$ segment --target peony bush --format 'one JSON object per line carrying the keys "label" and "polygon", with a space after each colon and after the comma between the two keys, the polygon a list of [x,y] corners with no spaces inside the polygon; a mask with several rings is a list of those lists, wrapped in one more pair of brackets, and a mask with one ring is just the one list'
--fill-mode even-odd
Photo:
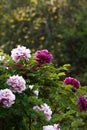
{"label": "peony bush", "polygon": [[69,66],[71,66],[67,64],[57,68],[55,64],[53,62],[53,55],[46,49],[42,50],[38,50],[33,54],[32,55],[30,50],[23,46],[17,46],[17,48],[14,48],[11,52],[11,56],[6,55],[2,52],[0,52],[0,102],[0,130],[54,130],[80,130],[84,129],[85,130],[87,127],[86,123],[87,109],[87,87],[85,86],[81,86],[81,82],[74,78],[75,77],[66,76],[66,72],[68,76]]}

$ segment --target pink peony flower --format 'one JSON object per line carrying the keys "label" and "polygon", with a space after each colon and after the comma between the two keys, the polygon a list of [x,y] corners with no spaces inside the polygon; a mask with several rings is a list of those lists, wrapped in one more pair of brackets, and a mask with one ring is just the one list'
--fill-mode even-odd
{"label": "pink peony flower", "polygon": [[30,52],[30,50],[29,49],[25,49],[27,48],[23,46],[18,46],[18,47],[12,50],[11,52],[11,56],[14,61],[17,62],[21,59],[23,58],[27,60],[31,57]]}
{"label": "pink peony flower", "polygon": [[73,85],[74,88],[78,89],[80,86],[80,82],[76,79],[71,77],[67,77],[64,79],[64,83],[67,85],[70,85],[68,84]]}
{"label": "pink peony flower", "polygon": [[53,56],[52,55],[48,50],[45,49],[43,50],[36,51],[35,55],[36,53],[35,59],[36,57],[38,62],[41,66],[43,64],[52,62]]}
{"label": "pink peony flower", "polygon": [[33,109],[39,111],[40,111],[40,107],[38,106],[34,106]]}
{"label": "pink peony flower", "polygon": [[26,89],[25,83],[26,85],[26,83],[22,76],[14,75],[15,76],[11,76],[7,81],[7,84],[11,86],[13,91],[13,92],[17,92],[20,93]]}
{"label": "pink peony flower", "polygon": [[43,130],[60,130],[59,124],[55,124],[53,125],[43,126]]}
{"label": "pink peony flower", "polygon": [[37,89],[38,90],[33,90],[33,92],[37,97],[39,94],[39,90]]}
{"label": "pink peony flower", "polygon": [[33,93],[38,97],[39,93],[39,90],[38,89],[34,90],[33,89],[34,85],[29,85],[30,91],[31,89]]}
{"label": "pink peony flower", "polygon": [[11,107],[12,105],[13,103],[14,105],[15,96],[10,89],[3,89],[5,90],[0,90],[0,104],[4,105],[2,106],[5,107]]}
{"label": "pink peony flower", "polygon": [[32,90],[34,86],[35,85],[29,85],[30,90]]}
{"label": "pink peony flower", "polygon": [[49,106],[45,103],[42,105],[41,104],[41,109],[39,110],[44,111],[45,116],[47,121],[49,121],[52,117],[51,118],[52,112]]}
{"label": "pink peony flower", "polygon": [[51,125],[47,125],[49,126],[43,126],[43,130],[55,130],[53,126]]}
{"label": "pink peony flower", "polygon": [[51,121],[50,120],[52,117],[51,118],[52,112],[49,106],[45,103],[42,105],[40,106],[42,107],[36,106],[34,106],[33,109],[39,111],[43,111],[47,121]]}
{"label": "pink peony flower", "polygon": [[56,130],[60,130],[59,124],[54,124],[54,129]]}

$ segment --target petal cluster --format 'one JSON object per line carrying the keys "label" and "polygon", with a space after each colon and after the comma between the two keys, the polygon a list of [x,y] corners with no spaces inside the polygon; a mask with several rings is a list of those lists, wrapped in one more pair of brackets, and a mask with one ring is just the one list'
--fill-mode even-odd
{"label": "petal cluster", "polygon": [[84,96],[80,96],[77,101],[78,103],[78,109],[81,111],[87,111],[87,100]]}
{"label": "petal cluster", "polygon": [[36,57],[38,62],[41,66],[43,64],[52,62],[53,57],[51,53],[46,49],[42,50],[35,51],[37,52],[34,54],[36,54],[35,59]]}
{"label": "petal cluster", "polygon": [[43,130],[60,130],[59,124],[55,124],[53,125],[43,126]]}
{"label": "petal cluster", "polygon": [[7,80],[7,84],[11,86],[14,93],[15,92],[20,93],[26,89],[25,83],[26,85],[26,83],[23,77],[18,75],[14,75],[12,76],[8,79]]}
{"label": "petal cluster", "polygon": [[37,89],[38,90],[33,90],[33,92],[37,97],[39,94],[39,90]]}
{"label": "petal cluster", "polygon": [[34,85],[29,85],[30,91],[31,89],[33,93],[38,97],[39,93],[39,90],[38,89],[34,90],[33,89]]}
{"label": "petal cluster", "polygon": [[49,106],[45,103],[42,105],[40,106],[42,107],[36,106],[33,107],[34,110],[43,111],[47,121],[51,121],[50,120],[52,117],[51,118],[52,112]]}
{"label": "petal cluster", "polygon": [[2,89],[4,90],[0,90],[0,103],[1,105],[2,103],[3,107],[11,107],[12,105],[13,103],[14,105],[15,97],[15,96],[10,89]]}
{"label": "petal cluster", "polygon": [[27,48],[23,46],[18,46],[18,47],[12,50],[11,52],[11,56],[14,61],[17,62],[21,59],[24,59],[28,60],[31,56],[30,54],[30,50],[29,49],[25,49]]}
{"label": "petal cluster", "polygon": [[70,77],[66,77],[64,81],[65,84],[68,85],[73,85],[74,88],[78,89],[80,87],[80,83],[77,79]]}

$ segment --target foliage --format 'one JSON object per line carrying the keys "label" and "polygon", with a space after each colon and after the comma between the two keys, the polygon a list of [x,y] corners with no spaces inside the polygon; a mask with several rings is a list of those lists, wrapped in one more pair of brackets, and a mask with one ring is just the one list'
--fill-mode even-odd
{"label": "foliage", "polygon": [[[64,9],[63,16],[63,23],[66,27],[65,26],[63,31],[64,35],[64,43],[63,48],[64,52],[62,53],[66,54],[66,61],[70,63],[73,67],[71,73],[77,75],[77,74],[79,70],[81,74],[82,72],[84,77],[84,75],[86,70],[86,62],[87,48],[86,43],[87,41],[86,36],[87,30],[86,32],[87,28],[86,24],[87,22],[86,17],[87,13],[86,15],[87,5],[87,1],[83,0],[85,1],[76,0],[78,1],[73,0],[75,1],[70,0],[68,4],[67,8]],[[85,82],[86,84],[86,81]]]}
{"label": "foliage", "polygon": [[[11,88],[6,82],[8,78],[14,75],[18,75],[23,76],[26,82],[26,88],[24,92],[20,93],[14,93],[16,96],[16,100],[14,104],[11,107],[7,108],[2,107],[1,102],[0,105],[0,129],[3,130],[8,130],[6,129],[13,130],[41,130],[44,125],[58,124],[59,122],[61,130],[78,130],[83,129],[85,130],[87,126],[86,119],[87,113],[83,111],[79,111],[78,106],[77,100],[79,96],[84,95],[86,96],[87,87],[85,86],[81,87],[75,91],[73,90],[73,86],[71,85],[65,85],[63,81],[66,71],[68,71],[69,67],[69,65],[67,64],[59,67],[55,67],[55,64],[51,63],[47,63],[43,64],[40,66],[38,66],[37,61],[38,60],[34,58],[35,56],[35,52],[28,61],[24,58],[21,59],[17,62],[13,61],[12,57],[4,54],[2,51],[0,54],[6,58],[3,58],[0,62],[0,89]],[[39,106],[44,103],[48,103],[52,110],[52,118],[49,122],[45,120],[44,114],[37,111],[33,110],[33,106],[39,105],[37,106]],[[29,85],[33,85],[33,90],[39,90],[39,94],[38,96],[33,93],[33,92],[29,87]]]}
{"label": "foliage", "polygon": [[2,0],[2,2],[0,2],[0,19],[1,17],[0,24],[1,25],[0,32],[0,38],[1,36],[0,42],[0,46],[6,51],[4,52],[10,53],[11,49],[15,47],[16,47],[17,44],[24,45],[32,49],[32,53],[33,52],[38,49],[42,49],[47,48],[54,54],[54,61],[57,65],[61,65],[67,63],[71,64],[71,68],[70,75],[78,75],[78,72],[81,73],[80,79],[82,80],[83,84],[86,84],[86,80],[83,80],[82,77],[84,77],[86,69],[87,53],[87,46],[86,44],[87,40],[86,36],[87,30],[87,22],[86,18],[87,12],[86,14],[87,6],[87,1],[85,0],[56,0],[45,0],[47,1],[41,0],[25,0],[27,1],[22,0],[22,2],[17,0],[13,1],[9,0],[5,1],[6,0]]}

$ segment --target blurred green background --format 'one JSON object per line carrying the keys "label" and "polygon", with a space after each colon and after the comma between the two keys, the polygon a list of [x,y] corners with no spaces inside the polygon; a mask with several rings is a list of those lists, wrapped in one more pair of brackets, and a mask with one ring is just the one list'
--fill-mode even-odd
{"label": "blurred green background", "polygon": [[5,53],[10,54],[11,50],[17,46],[18,45],[23,45],[29,48],[34,52],[39,49],[47,49],[53,53],[54,57],[54,62],[56,66],[60,66],[67,63],[71,64],[70,72],[66,75],[74,76],[78,78],[81,81],[82,85],[86,85],[87,81],[87,64],[86,66],[87,60],[87,0],[0,0],[0,48],[4,50]]}

